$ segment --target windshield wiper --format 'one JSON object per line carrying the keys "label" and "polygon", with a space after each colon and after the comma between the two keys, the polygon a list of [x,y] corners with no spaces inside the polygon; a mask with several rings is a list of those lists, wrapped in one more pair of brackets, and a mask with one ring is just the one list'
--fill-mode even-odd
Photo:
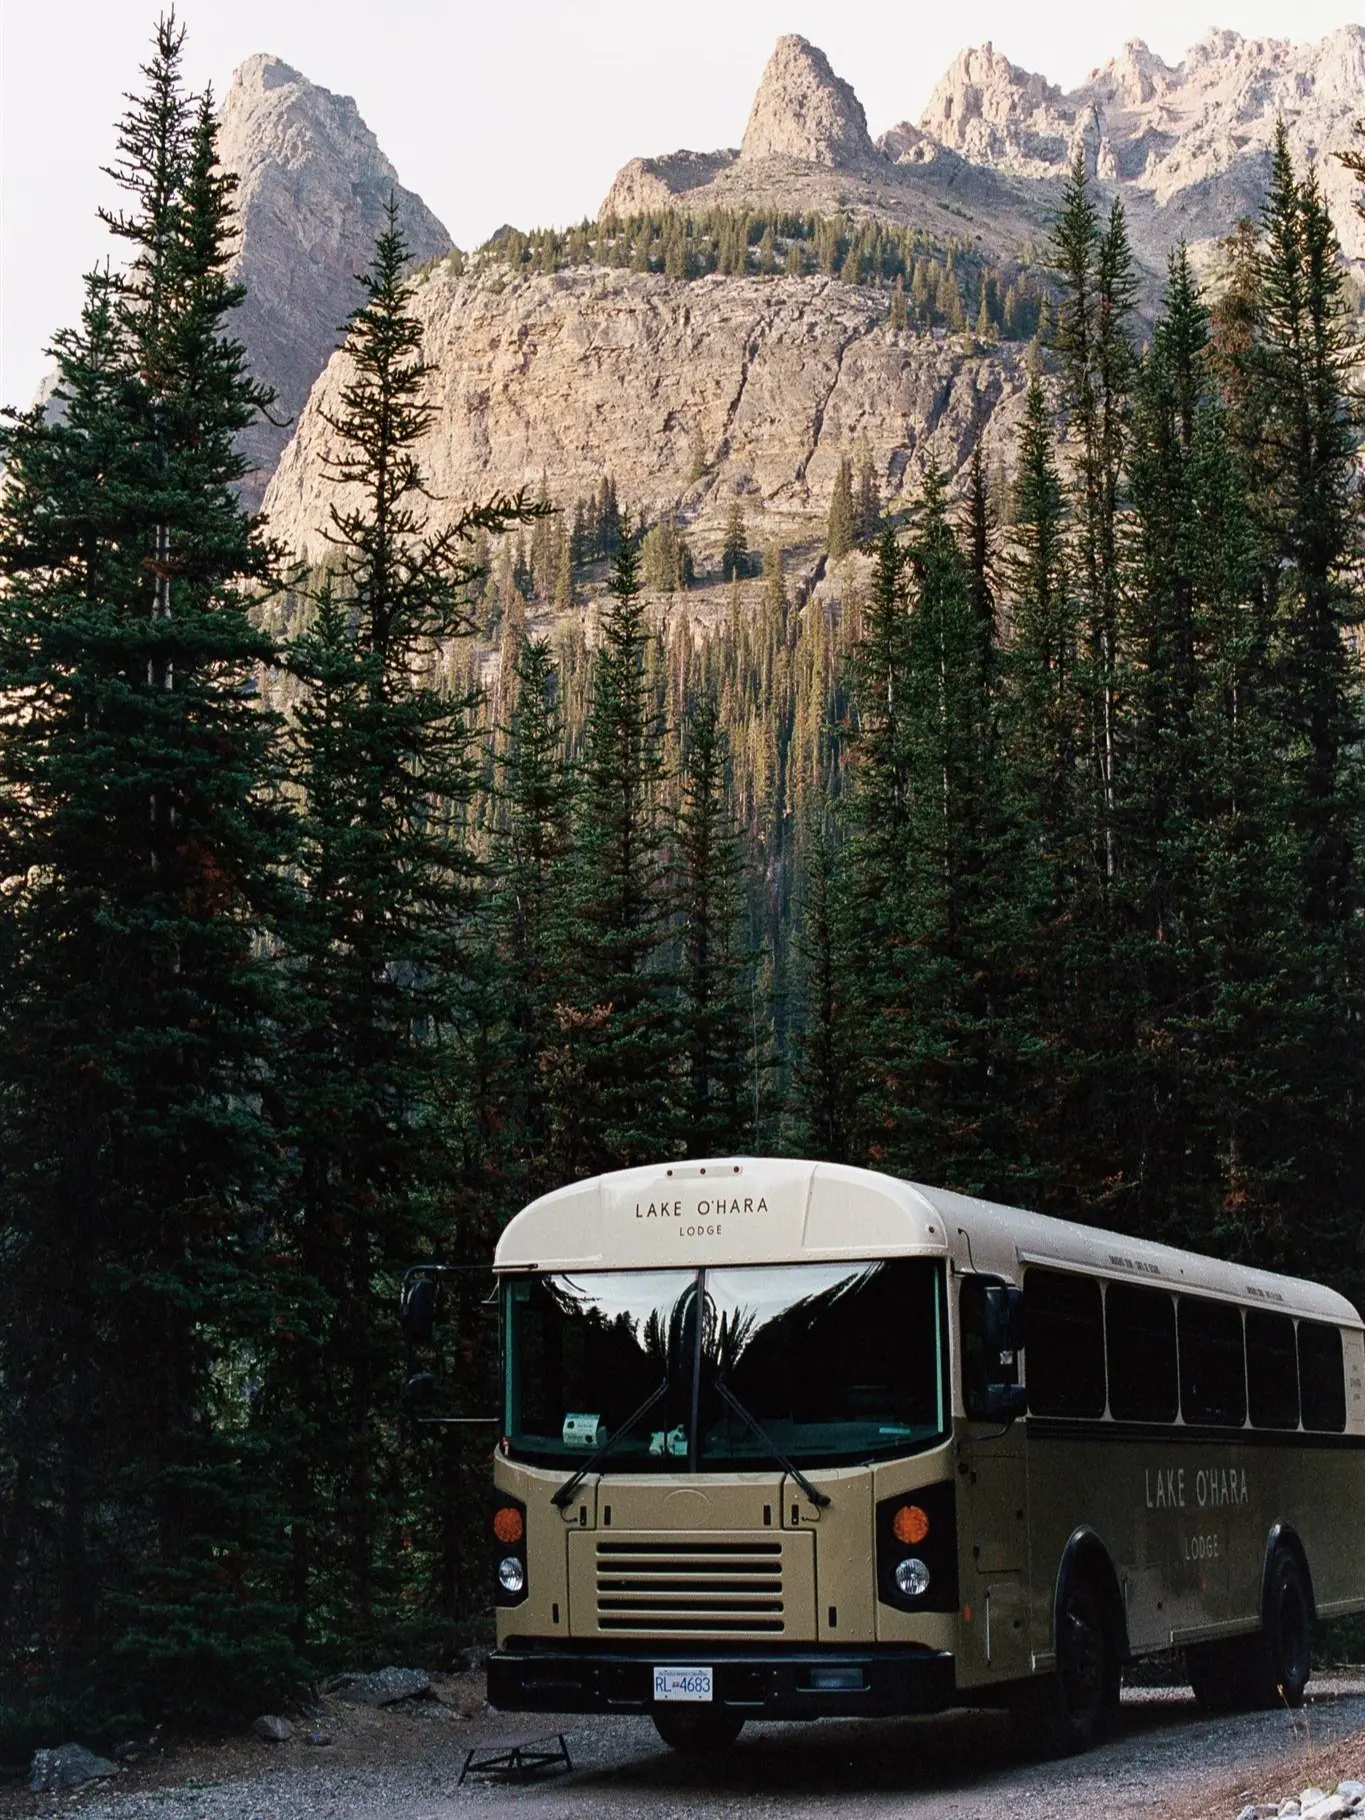
{"label": "windshield wiper", "polygon": [[666,1395],[670,1380],[666,1377],[661,1383],[630,1417],[602,1442],[575,1472],[552,1496],[552,1503],[561,1510],[570,1503],[584,1479],[596,1469],[635,1426]]}
{"label": "windshield wiper", "polygon": [[749,1410],[729,1389],[718,1375],[714,1382],[714,1388],[728,1406],[740,1416],[777,1462],[796,1482],[811,1503],[820,1508],[830,1506],[831,1498],[817,1488],[795,1464],[777,1448],[771,1437]]}

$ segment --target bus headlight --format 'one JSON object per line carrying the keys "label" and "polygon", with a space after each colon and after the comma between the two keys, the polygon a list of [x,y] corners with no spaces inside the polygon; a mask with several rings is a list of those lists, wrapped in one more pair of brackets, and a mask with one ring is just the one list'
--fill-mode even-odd
{"label": "bus headlight", "polygon": [[509,1555],[500,1561],[497,1571],[498,1582],[503,1591],[511,1595],[521,1594],[525,1586],[525,1569],[521,1560],[515,1556]]}
{"label": "bus headlight", "polygon": [[930,1581],[929,1569],[921,1558],[911,1556],[901,1560],[894,1569],[894,1579],[898,1591],[907,1598],[919,1598],[927,1591]]}

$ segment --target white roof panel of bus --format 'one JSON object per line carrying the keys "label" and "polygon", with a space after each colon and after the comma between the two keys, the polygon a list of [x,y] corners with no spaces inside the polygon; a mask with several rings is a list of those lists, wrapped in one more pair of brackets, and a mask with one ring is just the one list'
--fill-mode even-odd
{"label": "white roof panel of bus", "polygon": [[1361,1318],[1347,1300],[1326,1287],[848,1166],[787,1159],[736,1157],[659,1164],[619,1171],[557,1189],[527,1206],[508,1224],[496,1248],[496,1269],[678,1268],[815,1259],[858,1259],[951,1253],[958,1267],[1016,1275],[1020,1265],[1046,1263],[1229,1297],[1241,1302],[1358,1326]]}

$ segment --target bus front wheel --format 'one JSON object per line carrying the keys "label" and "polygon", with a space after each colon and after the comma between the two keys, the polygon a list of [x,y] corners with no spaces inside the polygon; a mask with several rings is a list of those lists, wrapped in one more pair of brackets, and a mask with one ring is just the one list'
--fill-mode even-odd
{"label": "bus front wheel", "polygon": [[1030,1752],[1059,1757],[1084,1751],[1111,1732],[1118,1716],[1120,1677],[1118,1633],[1109,1602],[1091,1574],[1082,1572],[1068,1577],[1057,1610],[1056,1664],[1052,1673],[1025,1683],[1014,1704],[1013,1715],[1018,1739]]}
{"label": "bus front wheel", "polygon": [[656,1729],[663,1742],[673,1750],[688,1754],[706,1754],[728,1748],[738,1737],[744,1725],[744,1718],[723,1708],[683,1710],[675,1708],[656,1708],[651,1714]]}

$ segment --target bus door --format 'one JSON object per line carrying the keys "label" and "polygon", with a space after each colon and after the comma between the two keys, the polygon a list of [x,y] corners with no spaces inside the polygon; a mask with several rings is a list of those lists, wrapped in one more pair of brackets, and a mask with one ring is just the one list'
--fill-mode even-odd
{"label": "bus door", "polygon": [[1028,1480],[1024,1428],[1016,1418],[1023,1413],[1024,1390],[1019,1382],[1018,1361],[1022,1321],[1020,1291],[998,1279],[972,1274],[961,1279],[960,1303],[965,1421],[957,1440],[957,1473],[961,1616],[958,1679],[963,1686],[1008,1679],[1030,1673]]}

